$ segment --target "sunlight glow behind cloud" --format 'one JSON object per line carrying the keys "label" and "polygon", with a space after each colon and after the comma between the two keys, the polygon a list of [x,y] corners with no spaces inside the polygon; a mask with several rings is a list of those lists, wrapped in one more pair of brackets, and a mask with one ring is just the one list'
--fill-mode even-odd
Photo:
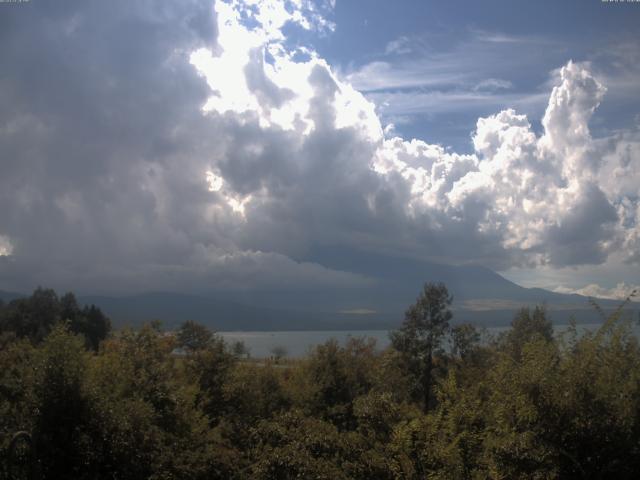
{"label": "sunlight glow behind cloud", "polygon": [[4,235],[0,235],[0,257],[3,256],[9,256],[12,254],[13,250],[13,246],[10,241],[8,237]]}
{"label": "sunlight glow behind cloud", "polygon": [[[283,269],[281,287],[340,284],[360,288],[372,279],[329,268],[328,249],[346,257],[350,252],[458,264],[479,264],[496,269],[640,264],[640,131],[634,125],[603,137],[592,134],[589,122],[604,98],[618,90],[589,63],[562,59],[544,91],[521,100],[517,84],[486,68],[479,77],[469,76],[454,57],[434,51],[415,66],[407,55],[411,37],[391,46],[384,55],[402,55],[400,62],[374,60],[357,71],[345,71],[313,48],[311,39],[331,34],[334,24],[324,16],[333,7],[331,2],[253,0],[248,2],[192,0],[166,4],[161,13],[142,3],[132,10],[126,1],[110,10],[100,2],[72,4],[54,16],[46,8],[22,9],[13,34],[25,50],[21,56],[4,53],[8,70],[0,103],[12,118],[0,127],[4,161],[1,182],[0,255],[13,257],[2,272],[4,284],[56,283],[90,285],[85,265],[96,265],[97,285],[143,285],[160,290],[199,284],[208,289],[269,285],[268,274]],[[496,95],[510,105],[479,116],[467,138],[468,151],[402,136],[403,108],[394,118],[385,117],[385,97],[437,116],[443,108],[460,109],[474,102],[493,106]],[[428,102],[438,91],[426,91],[420,99],[402,89],[429,84],[458,83],[460,88],[441,92],[443,101]],[[547,104],[540,122],[519,107],[523,101],[542,101]],[[53,68],[46,61],[68,51],[73,61]],[[467,56],[477,53],[467,41],[453,53]],[[482,44],[509,45],[505,37],[486,37]],[[44,75],[33,77],[25,65],[42,65]],[[423,74],[439,61],[443,63],[428,78]],[[399,91],[362,92],[392,86]],[[78,18],[72,31],[67,28],[71,16]]]}
{"label": "sunlight glow behind cloud", "polygon": [[[607,89],[589,73],[589,65],[570,62],[559,71],[558,84],[554,86],[542,123],[545,131],[539,138],[535,135],[527,118],[510,109],[479,120],[473,139],[476,152],[472,155],[460,155],[418,140],[406,140],[397,137],[385,139],[374,104],[366,99],[346,81],[337,77],[326,62],[310,49],[307,61],[294,61],[295,52],[287,50],[280,29],[289,21],[308,27],[300,9],[278,10],[269,1],[255,3],[257,26],[249,27],[242,24],[240,4],[218,3],[220,56],[216,58],[209,52],[197,51],[192,56],[192,62],[207,79],[213,91],[222,93],[204,107],[206,112],[224,113],[230,111],[240,114],[249,111],[256,115],[265,134],[275,127],[294,131],[296,122],[303,127],[297,131],[307,136],[318,127],[319,118],[335,131],[342,131],[369,144],[370,157],[358,153],[348,162],[363,162],[359,167],[376,175],[377,188],[387,189],[401,205],[408,228],[426,229],[432,237],[439,237],[439,232],[466,231],[478,241],[497,242],[508,262],[518,264],[576,265],[603,262],[622,245],[631,246],[623,253],[630,262],[637,257],[637,188],[629,195],[624,195],[612,184],[601,185],[596,181],[602,169],[621,168],[632,177],[637,175],[630,165],[591,138],[588,123]],[[377,216],[376,193],[363,191],[371,216]],[[492,87],[509,88],[508,82],[492,79]],[[261,20],[263,10],[275,15],[275,20]],[[451,258],[465,260],[462,252],[450,251]],[[320,98],[328,104],[320,111],[315,107]],[[250,77],[255,74],[261,81],[250,86]],[[271,63],[265,61],[265,51],[274,58]],[[323,83],[319,88],[315,79],[320,73]],[[349,169],[348,163],[336,168]]]}

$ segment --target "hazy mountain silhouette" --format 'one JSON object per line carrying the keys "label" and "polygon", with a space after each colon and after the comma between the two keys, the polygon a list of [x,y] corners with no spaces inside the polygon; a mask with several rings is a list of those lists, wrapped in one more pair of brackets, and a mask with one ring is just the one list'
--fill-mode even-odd
{"label": "hazy mountain silhouette", "polygon": [[12,300],[25,296],[24,294],[20,293],[4,291],[0,290],[0,300],[6,303],[10,302]]}
{"label": "hazy mountain silhouette", "polygon": [[[218,330],[292,330],[377,329],[394,328],[401,323],[405,309],[413,303],[422,285],[428,281],[443,281],[454,296],[454,322],[470,321],[482,325],[507,325],[518,309],[526,305],[546,304],[553,322],[566,323],[572,315],[578,322],[587,323],[602,321],[599,315],[584,296],[561,294],[538,288],[523,288],[487,268],[475,266],[451,266],[405,259],[369,259],[361,254],[357,256],[326,257],[322,260],[333,268],[360,273],[372,279],[372,284],[362,288],[289,291],[273,291],[196,295],[168,292],[156,292],[127,296],[78,296],[82,304],[96,304],[118,325],[135,325],[147,320],[160,319],[168,329],[185,320],[195,320]],[[621,302],[609,300],[597,300],[606,311],[615,308]],[[6,302],[21,295],[13,292],[0,292],[0,298]],[[637,311],[637,303],[631,307]]]}

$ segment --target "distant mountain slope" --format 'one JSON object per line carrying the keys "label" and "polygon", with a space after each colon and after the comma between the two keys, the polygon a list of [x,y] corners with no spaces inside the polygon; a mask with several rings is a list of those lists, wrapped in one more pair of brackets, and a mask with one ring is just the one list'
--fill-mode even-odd
{"label": "distant mountain slope", "polygon": [[78,297],[82,304],[96,304],[118,325],[136,325],[148,320],[161,320],[166,327],[172,328],[187,320],[197,321],[219,331],[230,330],[325,330],[347,328],[365,329],[370,328],[387,328],[385,322],[378,319],[354,319],[342,314],[327,314],[319,312],[304,312],[282,309],[258,307],[220,299],[174,293],[157,292],[125,297],[87,296]]}
{"label": "distant mountain slope", "polygon": [[[194,320],[205,324],[216,330],[362,330],[395,328],[402,322],[404,311],[413,303],[424,282],[444,282],[454,297],[454,322],[468,321],[483,325],[508,325],[518,308],[529,305],[546,304],[551,318],[556,323],[566,323],[572,315],[580,323],[594,323],[602,320],[598,313],[588,302],[586,297],[556,293],[538,288],[523,288],[487,268],[475,266],[452,266],[415,260],[374,256],[355,252],[351,255],[322,253],[322,264],[334,269],[355,272],[372,279],[368,285],[358,288],[329,288],[301,291],[269,291],[246,293],[228,293],[202,296],[160,292],[120,297],[108,296],[80,296],[79,301],[84,304],[96,304],[118,325],[135,325],[148,320],[159,319],[170,329],[185,320]],[[610,310],[618,305],[620,301],[598,300],[603,309]],[[15,292],[0,292],[0,297],[6,301],[21,296]],[[639,305],[635,302],[630,309],[637,312]]]}
{"label": "distant mountain slope", "polygon": [[14,292],[12,292],[4,291],[0,290],[0,300],[1,300],[6,303],[10,302],[10,301],[24,296],[26,295]]}
{"label": "distant mountain slope", "polygon": [[[150,320],[161,320],[166,328],[173,328],[186,320],[198,321],[218,331],[242,330],[246,331],[309,330],[368,330],[397,328],[403,320],[403,309],[393,313],[352,314],[336,312],[325,312],[264,308],[210,298],[170,293],[154,293],[127,297],[88,296],[79,298],[81,303],[98,305],[114,322],[116,326],[130,325],[134,326]],[[454,323],[469,321],[479,325],[492,326],[508,325],[516,312],[521,306],[533,305],[537,303],[510,303],[505,306],[496,300],[484,300],[478,305],[465,306],[454,305]],[[579,323],[595,323],[601,321],[598,312],[589,306],[585,297],[582,302],[564,305],[547,303],[550,317],[554,323],[565,324],[573,315]],[[600,304],[606,310],[611,310],[616,302],[604,301]]]}
{"label": "distant mountain slope", "polygon": [[[517,309],[525,305],[547,304],[559,322],[565,322],[572,313],[578,316],[579,321],[597,321],[597,315],[584,296],[561,294],[538,288],[526,288],[516,284],[487,268],[478,266],[453,266],[411,259],[386,257],[354,251],[345,256],[343,251],[334,253],[327,250],[316,254],[313,260],[333,269],[358,273],[372,280],[372,284],[362,288],[342,289],[325,289],[321,291],[301,291],[293,294],[287,291],[276,291],[239,295],[231,295],[227,298],[241,303],[272,308],[286,307],[292,309],[329,313],[343,311],[373,310],[385,321],[399,321],[407,307],[414,302],[424,282],[444,282],[453,296],[457,319],[483,322],[506,323]],[[605,308],[612,308],[620,303],[616,301],[600,300],[600,304]],[[491,320],[488,310],[496,312],[495,321]],[[372,320],[377,315],[369,315]]]}
{"label": "distant mountain slope", "polygon": [[424,282],[444,282],[457,301],[472,299],[495,298],[526,302],[537,302],[541,299],[563,303],[570,303],[584,298],[577,295],[560,294],[539,288],[525,288],[510,281],[488,268],[480,266],[459,266],[408,258],[385,256],[353,250],[346,254],[341,250],[325,249],[314,254],[314,259],[327,267],[356,273],[380,280],[380,291],[386,291],[388,296],[403,292],[413,292],[412,297],[416,295]]}

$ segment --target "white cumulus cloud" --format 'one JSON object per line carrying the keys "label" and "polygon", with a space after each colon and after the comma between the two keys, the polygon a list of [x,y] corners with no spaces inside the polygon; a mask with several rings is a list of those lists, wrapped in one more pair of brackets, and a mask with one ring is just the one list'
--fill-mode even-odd
{"label": "white cumulus cloud", "polygon": [[[474,152],[465,155],[418,139],[398,138],[390,126],[384,133],[376,105],[351,84],[356,78],[342,76],[310,46],[290,45],[284,33],[287,27],[331,33],[331,23],[322,14],[332,6],[301,1],[193,2],[165,2],[160,10],[144,2],[131,11],[129,3],[71,2],[55,14],[38,4],[32,9],[10,9],[20,56],[6,49],[0,55],[7,72],[0,81],[0,145],[3,161],[0,183],[0,230],[13,243],[0,243],[0,254],[13,253],[0,272],[0,285],[64,284],[71,287],[79,281],[88,288],[202,288],[269,288],[269,278],[281,277],[282,287],[332,285],[357,288],[370,284],[371,278],[324,267],[321,251],[331,248],[458,263],[477,263],[498,269],[514,266],[602,264],[615,255],[630,263],[640,263],[640,133],[631,129],[609,138],[592,138],[588,122],[607,90],[586,64],[568,61],[558,72],[542,122],[542,132],[536,134],[528,117],[510,108],[478,120],[472,136]],[[41,65],[42,73],[34,77],[26,65]],[[380,64],[368,73],[388,73],[388,66]],[[494,80],[486,88],[508,88]],[[49,58],[74,58],[58,64]]]}
{"label": "white cumulus cloud", "polygon": [[[619,282],[614,288],[606,288],[596,284],[590,284],[578,289],[560,286],[553,290],[558,293],[571,294],[577,294],[590,297],[606,299],[623,300],[630,296],[634,291],[636,294],[640,293],[640,285],[629,285],[623,282]],[[637,297],[635,296],[631,298],[637,301]]]}

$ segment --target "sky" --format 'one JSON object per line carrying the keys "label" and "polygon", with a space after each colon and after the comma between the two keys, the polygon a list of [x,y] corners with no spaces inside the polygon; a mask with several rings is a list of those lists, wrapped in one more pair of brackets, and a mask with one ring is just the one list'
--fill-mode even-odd
{"label": "sky", "polygon": [[366,287],[377,281],[375,268],[354,261],[344,270],[345,258],[380,259],[381,266],[395,258],[487,267],[522,285],[619,298],[640,282],[640,3],[600,1],[318,1],[102,0],[32,1],[0,4],[0,290],[27,291],[39,285],[88,293],[119,294],[149,291],[176,291],[200,293]]}

